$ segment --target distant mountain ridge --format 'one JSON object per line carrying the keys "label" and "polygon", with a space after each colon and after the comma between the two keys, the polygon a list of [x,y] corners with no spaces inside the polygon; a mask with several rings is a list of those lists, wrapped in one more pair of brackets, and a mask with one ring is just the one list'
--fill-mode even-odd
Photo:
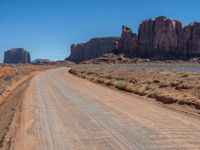
{"label": "distant mountain ridge", "polygon": [[[160,59],[187,59],[193,57],[200,57],[200,22],[195,22],[185,26],[180,21],[172,19],[162,16],[159,17],[155,18],[155,20],[149,19],[143,21],[140,25],[138,30],[138,34],[132,32],[131,28],[124,26],[122,28],[122,33],[120,38],[114,38],[111,40],[107,40],[110,38],[103,38],[104,42],[96,38],[95,43],[93,39],[86,43],[77,44],[77,45],[73,44],[71,47],[71,54],[68,59],[72,61],[79,62],[89,59],[96,58],[104,54],[108,53],[113,52],[117,54],[123,54],[127,57],[155,58]],[[95,44],[99,42],[101,44]]]}

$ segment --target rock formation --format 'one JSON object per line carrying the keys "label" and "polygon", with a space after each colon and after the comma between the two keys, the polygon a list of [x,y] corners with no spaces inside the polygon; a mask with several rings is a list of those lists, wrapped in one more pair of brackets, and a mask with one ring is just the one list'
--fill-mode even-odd
{"label": "rock formation", "polygon": [[150,19],[143,21],[140,25],[138,30],[138,34],[132,32],[131,28],[124,26],[122,28],[122,33],[120,39],[116,38],[98,39],[93,39],[89,42],[76,45],[72,45],[71,50],[71,54],[68,60],[79,62],[87,59],[94,58],[98,57],[111,52],[113,47],[114,47],[113,53],[118,54],[124,54],[125,57],[138,57],[145,58],[162,59],[166,60],[167,59],[186,59],[194,57],[200,57],[200,23],[196,22],[184,27],[180,21],[176,20],[169,19],[163,16],[158,17],[154,20]]}
{"label": "rock formation", "polygon": [[126,56],[131,57],[156,58],[163,59],[187,58],[200,56],[200,23],[196,22],[184,27],[180,21],[174,20],[169,19],[163,16],[159,16],[155,20],[149,19],[142,22],[139,27],[138,34],[132,33],[131,29],[123,26],[122,33],[119,44],[115,50],[115,52],[120,53],[129,54]]}
{"label": "rock formation", "polygon": [[184,28],[182,33],[180,37],[180,43],[178,49],[182,51],[179,53],[183,53],[185,56],[189,57],[193,57],[200,56],[200,23],[195,22],[185,27]]}
{"label": "rock formation", "polygon": [[117,37],[104,37],[102,38],[94,38],[89,41],[85,43],[77,44],[75,45],[74,43],[71,47],[71,54],[67,60],[77,62],[79,62],[87,59],[96,58],[103,55],[104,54],[112,52],[114,48],[115,44],[115,42],[119,40],[119,38]]}
{"label": "rock formation", "polygon": [[20,48],[16,48],[9,50],[4,53],[4,63],[15,64],[22,63],[26,64],[24,63],[31,63],[31,60],[30,53],[25,50],[26,49]]}
{"label": "rock formation", "polygon": [[34,59],[36,60],[32,61],[32,64],[38,65],[37,64],[49,63],[51,61],[49,59],[37,58],[39,59]]}
{"label": "rock formation", "polygon": [[147,57],[150,56],[165,56],[169,54],[174,54],[174,53],[178,46],[179,42],[178,40],[183,29],[181,23],[175,20],[171,20],[166,18],[167,17],[159,17],[154,20],[153,22],[151,19],[145,21],[140,25],[138,35],[138,43],[140,52],[139,52],[141,56]]}
{"label": "rock formation", "polygon": [[[122,28],[122,32],[121,37],[119,41],[120,42],[117,42],[115,47],[116,49],[116,53],[121,53],[125,54],[129,56],[132,56],[136,54],[137,44],[137,36],[134,32],[133,34],[132,31],[129,27],[123,26]],[[117,51],[118,50],[120,51]]]}

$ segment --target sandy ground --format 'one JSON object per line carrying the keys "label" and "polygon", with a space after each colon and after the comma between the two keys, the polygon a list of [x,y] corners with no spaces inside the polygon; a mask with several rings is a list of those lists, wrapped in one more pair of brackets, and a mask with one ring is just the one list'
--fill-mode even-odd
{"label": "sandy ground", "polygon": [[[13,92],[7,97],[5,101],[3,101],[0,105],[0,149],[3,148],[7,147],[11,141],[15,133],[14,134],[15,126],[17,120],[15,120],[18,112],[19,112],[22,98],[23,96],[24,91],[28,86],[28,84],[31,78],[27,78],[26,80],[21,80],[24,82],[18,82],[19,84],[16,83],[16,85],[11,86],[9,89],[13,89]],[[17,85],[18,85],[16,89],[13,88]]]}
{"label": "sandy ground", "polygon": [[20,110],[21,103],[24,92],[28,86],[29,83],[31,79],[31,77],[38,73],[36,70],[35,72],[31,73],[28,75],[23,75],[17,78],[19,79],[14,81],[13,82],[10,86],[9,85],[6,89],[0,96],[0,149],[3,149],[8,146],[12,139],[15,133],[15,125],[17,121],[17,119],[19,115],[18,114]]}
{"label": "sandy ground", "polygon": [[48,70],[33,77],[25,93],[23,100],[21,114],[15,140],[11,148],[17,150],[69,150],[120,150],[124,149],[137,150],[167,150],[171,149],[182,150],[200,150],[200,120],[158,105],[154,103],[129,94],[125,93],[102,86],[74,76],[68,73],[68,69],[64,68]]}

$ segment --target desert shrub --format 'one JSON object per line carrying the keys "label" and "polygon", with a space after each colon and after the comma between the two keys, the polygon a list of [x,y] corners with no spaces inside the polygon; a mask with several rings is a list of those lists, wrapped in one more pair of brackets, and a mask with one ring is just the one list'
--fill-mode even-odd
{"label": "desert shrub", "polygon": [[104,83],[109,86],[113,86],[115,81],[113,80],[108,80]]}
{"label": "desert shrub", "polygon": [[155,79],[154,81],[153,79],[153,83],[160,83],[160,81]]}
{"label": "desert shrub", "polygon": [[87,75],[79,73],[79,76],[82,78],[86,79],[87,77]]}
{"label": "desert shrub", "polygon": [[181,84],[181,85],[175,87],[176,90],[187,89],[192,89],[193,87],[193,86],[185,84]]}
{"label": "desert shrub", "polygon": [[128,78],[127,81],[132,83],[135,84],[137,83],[137,79],[133,78]]}
{"label": "desert shrub", "polygon": [[151,90],[152,88],[150,85],[146,85],[145,90]]}
{"label": "desert shrub", "polygon": [[132,92],[133,84],[132,84],[128,82],[122,81],[118,81],[116,85],[114,86],[117,88],[121,90],[128,91],[128,92]]}
{"label": "desert shrub", "polygon": [[30,73],[31,71],[27,69],[28,70],[18,70],[16,73],[16,75],[25,75]]}
{"label": "desert shrub", "polygon": [[173,87],[175,87],[179,85],[181,84],[177,82],[172,82],[169,84]]}
{"label": "desert shrub", "polygon": [[168,86],[168,84],[162,83],[160,83],[159,88],[164,88]]}
{"label": "desert shrub", "polygon": [[165,104],[172,104],[177,102],[179,100],[174,97],[170,95],[168,95],[161,93],[154,92],[154,93],[149,94],[148,97],[156,99],[156,100]]}
{"label": "desert shrub", "polygon": [[97,78],[96,82],[99,83],[105,83],[105,79],[101,78]]}
{"label": "desert shrub", "polygon": [[145,96],[146,94],[144,91],[140,90],[141,89],[137,86],[132,88],[132,92],[136,94],[141,96]]}
{"label": "desert shrub", "polygon": [[71,69],[70,68],[69,73],[75,74],[76,76],[77,72],[73,69]]}
{"label": "desert shrub", "polygon": [[183,84],[184,82],[184,80],[177,80],[178,83]]}
{"label": "desert shrub", "polygon": [[11,83],[12,82],[8,81],[1,79],[0,82],[0,94],[1,96],[4,91],[5,91],[6,87],[8,87]]}
{"label": "desert shrub", "polygon": [[135,86],[137,87],[133,87],[132,90],[132,92],[136,93],[135,94],[139,93],[139,87]]}
{"label": "desert shrub", "polygon": [[188,77],[190,75],[187,74],[185,74],[180,77]]}
{"label": "desert shrub", "polygon": [[88,79],[91,81],[96,82],[97,78],[94,76],[92,76]]}
{"label": "desert shrub", "polygon": [[188,77],[189,76],[187,72],[180,72],[179,75],[180,73],[180,77]]}
{"label": "desert shrub", "polygon": [[6,76],[4,80],[9,81],[11,81],[14,77],[15,76],[10,74]]}
{"label": "desert shrub", "polygon": [[86,71],[85,70],[81,70],[80,73],[86,73]]}

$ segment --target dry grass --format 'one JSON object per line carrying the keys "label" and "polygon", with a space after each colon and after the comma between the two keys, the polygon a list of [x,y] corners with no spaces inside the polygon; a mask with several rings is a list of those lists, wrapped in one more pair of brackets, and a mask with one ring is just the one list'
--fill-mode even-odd
{"label": "dry grass", "polygon": [[16,67],[8,65],[0,65],[0,95],[4,94],[3,93],[10,84],[11,86],[11,83],[18,80],[22,77],[31,73],[31,72],[43,70],[49,68],[50,66],[46,67],[48,66],[38,66],[28,65],[16,66]]}
{"label": "dry grass", "polygon": [[122,81],[118,81],[115,85],[115,87],[121,90],[127,91],[128,92],[132,92],[133,88],[133,84],[129,82]]}
{"label": "dry grass", "polygon": [[69,72],[78,76],[83,77],[93,82],[106,85],[108,86],[112,86],[123,91],[132,92],[139,95],[146,95],[159,101],[167,104],[177,103],[183,105],[185,104],[195,108],[200,109],[200,74],[196,73],[183,72],[165,71],[146,71],[144,70],[138,71],[115,68],[105,68],[107,67],[102,68],[90,66],[74,66]]}

